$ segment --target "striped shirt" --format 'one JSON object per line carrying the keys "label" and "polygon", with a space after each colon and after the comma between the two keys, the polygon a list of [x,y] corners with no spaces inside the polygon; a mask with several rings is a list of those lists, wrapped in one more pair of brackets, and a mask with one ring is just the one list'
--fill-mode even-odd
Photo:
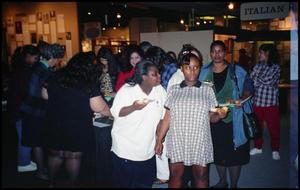
{"label": "striped shirt", "polygon": [[279,105],[279,89],[278,89],[280,73],[280,69],[279,65],[275,64],[273,64],[270,66],[264,63],[259,63],[254,66],[253,70],[250,74],[250,76],[254,82],[254,84],[255,92],[253,101],[256,106],[265,107],[277,105]]}

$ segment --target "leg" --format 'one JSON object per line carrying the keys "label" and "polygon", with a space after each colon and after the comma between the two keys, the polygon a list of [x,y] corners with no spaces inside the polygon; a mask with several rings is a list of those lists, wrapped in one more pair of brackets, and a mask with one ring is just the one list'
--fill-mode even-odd
{"label": "leg", "polygon": [[21,142],[22,140],[22,120],[17,120],[15,124],[17,132],[18,138],[18,146],[17,150],[18,156],[18,166],[26,166],[30,164],[31,158],[31,152],[32,148],[31,147],[23,146]]}
{"label": "leg", "polygon": [[271,139],[271,150],[274,151],[279,151],[280,137],[280,115],[278,106],[270,106],[272,107],[268,107],[265,116],[266,114],[266,120],[270,135]]}
{"label": "leg", "polygon": [[230,188],[237,188],[237,186],[241,170],[241,167],[243,166],[232,166],[230,167],[229,168],[230,179],[231,185],[230,183]]}
{"label": "leg", "polygon": [[198,187],[201,188],[207,188],[208,186],[208,168],[206,166],[194,165],[193,164],[192,169],[195,182],[195,187],[198,188]]}
{"label": "leg", "polygon": [[111,187],[112,185],[112,163],[111,152],[110,150],[112,145],[111,132],[111,127],[107,127],[103,128],[94,127],[95,131],[96,139],[96,163],[95,161],[96,169],[96,183],[98,187]]}
{"label": "leg", "polygon": [[151,188],[153,184],[153,182],[156,176],[156,157],[154,156],[148,160],[135,162],[133,160],[134,168],[133,181],[133,185],[130,187],[133,188]]}
{"label": "leg", "polygon": [[36,163],[37,163],[37,171],[36,176],[41,179],[47,180],[48,178],[46,171],[45,165],[44,162],[44,152],[42,147],[34,147],[33,150],[34,155]]}
{"label": "leg", "polygon": [[48,160],[48,169],[49,173],[50,187],[53,187],[55,184],[55,177],[60,168],[63,161],[63,157],[62,151],[51,150],[49,151]]}
{"label": "leg", "polygon": [[184,166],[182,162],[178,162],[180,163],[170,163],[170,178],[168,186],[170,188],[181,188],[182,184],[182,178],[184,171]]}
{"label": "leg", "polygon": [[[263,107],[261,107],[253,106],[253,111],[254,109],[255,114],[257,117],[259,124],[262,129],[261,132],[262,130],[262,134],[263,132],[263,126],[264,122],[263,124],[264,119],[265,115],[264,117],[265,112]],[[255,145],[254,147],[258,149],[262,149],[263,142],[263,133],[262,136],[261,137],[254,140],[254,145]]]}
{"label": "leg", "polygon": [[64,158],[66,159],[66,163],[65,164],[67,172],[69,176],[69,181],[71,186],[73,186],[74,185],[76,181],[80,171],[80,167],[81,163],[82,152],[78,152],[64,151]]}
{"label": "leg", "polygon": [[216,167],[219,177],[220,178],[218,183],[212,187],[216,188],[228,187],[226,186],[228,186],[227,179],[226,171],[227,167],[218,165],[216,165]]}
{"label": "leg", "polygon": [[113,152],[112,153],[112,172],[113,186],[116,188],[128,188],[132,187],[133,182],[134,178],[134,168],[132,163],[133,162],[119,157]]}

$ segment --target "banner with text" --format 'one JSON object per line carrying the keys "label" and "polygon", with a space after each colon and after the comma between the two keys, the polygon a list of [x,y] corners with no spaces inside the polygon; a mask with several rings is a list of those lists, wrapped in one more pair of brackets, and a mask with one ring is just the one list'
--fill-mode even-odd
{"label": "banner with text", "polygon": [[260,20],[265,19],[280,18],[284,18],[288,16],[289,12],[289,2],[255,2],[251,3],[245,3],[241,4],[240,13],[240,18],[242,21],[249,20]]}

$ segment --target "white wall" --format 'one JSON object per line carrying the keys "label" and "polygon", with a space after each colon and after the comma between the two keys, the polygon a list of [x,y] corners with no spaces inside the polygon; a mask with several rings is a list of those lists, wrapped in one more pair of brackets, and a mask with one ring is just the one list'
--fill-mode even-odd
{"label": "white wall", "polygon": [[183,31],[177,32],[165,32],[145,33],[141,33],[140,36],[140,41],[149,41],[152,45],[160,47],[166,51],[174,51],[178,56],[178,54],[181,49],[183,44],[190,44],[197,48],[201,53],[203,57],[203,63],[207,63],[211,60],[209,52],[210,52],[210,44],[212,43],[213,39],[213,30],[207,30],[203,31],[193,31],[187,32]]}

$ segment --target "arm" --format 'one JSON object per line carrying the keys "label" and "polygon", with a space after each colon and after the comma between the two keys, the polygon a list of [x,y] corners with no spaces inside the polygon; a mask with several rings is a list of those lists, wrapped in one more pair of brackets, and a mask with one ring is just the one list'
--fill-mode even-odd
{"label": "arm", "polygon": [[214,112],[209,112],[210,122],[212,123],[216,123],[222,119],[226,117],[227,113],[228,112],[226,112],[221,109],[220,111]]}
{"label": "arm", "polygon": [[257,82],[264,85],[268,85],[273,86],[279,81],[280,73],[280,67],[278,66],[273,69],[267,72],[267,75],[262,75],[257,76]]}
{"label": "arm", "polygon": [[41,95],[43,99],[48,100],[48,95],[47,90],[44,86],[41,91]]}
{"label": "arm", "polygon": [[167,110],[162,121],[161,120],[160,125],[157,129],[156,133],[157,137],[156,138],[155,153],[159,155],[161,155],[163,147],[162,142],[169,128],[170,120],[170,112],[171,111]]}
{"label": "arm", "polygon": [[98,112],[102,114],[103,115],[108,116],[112,116],[112,115],[108,106],[101,96],[98,96],[90,98],[90,105],[91,109],[95,112]]}
{"label": "arm", "polygon": [[132,105],[121,108],[120,112],[119,113],[119,117],[124,117],[128,115],[137,110],[140,110],[144,108],[148,103],[139,103],[138,99],[137,101],[134,101]]}

